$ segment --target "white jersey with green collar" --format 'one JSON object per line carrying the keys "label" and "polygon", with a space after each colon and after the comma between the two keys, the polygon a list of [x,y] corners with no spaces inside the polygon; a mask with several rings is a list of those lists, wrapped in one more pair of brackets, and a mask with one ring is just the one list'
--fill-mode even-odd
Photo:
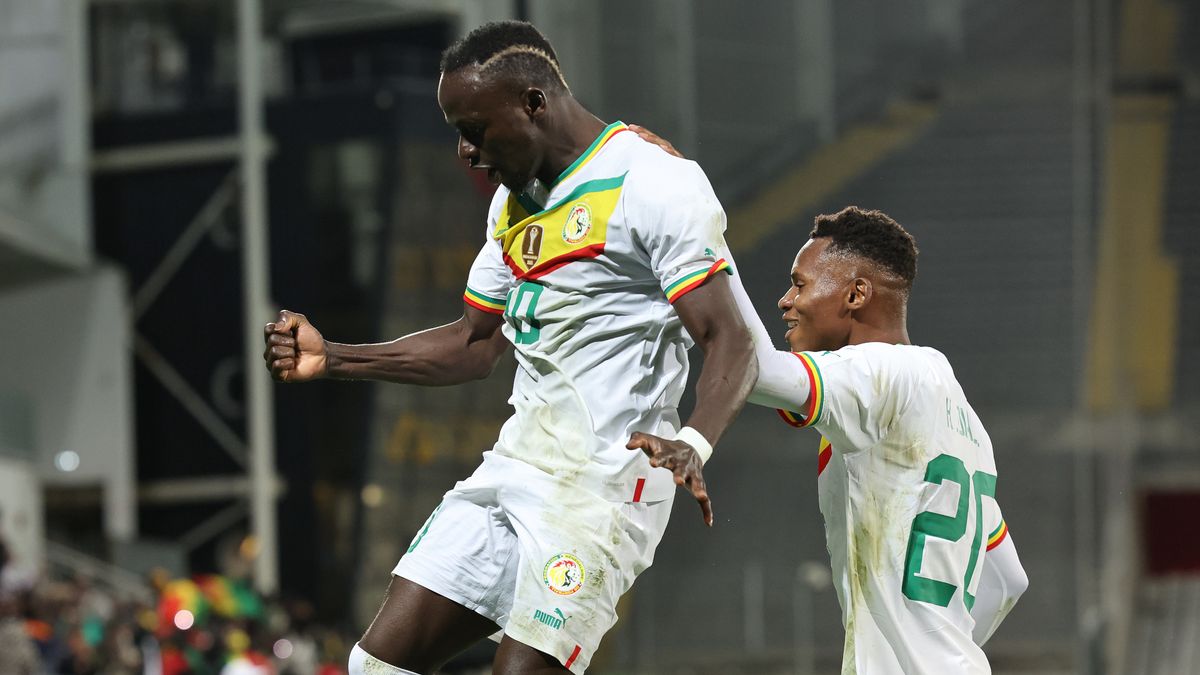
{"label": "white jersey with green collar", "polygon": [[818,458],[819,503],[826,525],[827,543],[846,633],[842,673],[892,674],[990,673],[988,660],[972,638],[974,623],[971,614],[993,521],[996,469],[990,440],[941,352],[925,347],[868,343],[828,352],[801,352],[793,355],[809,387],[808,408],[799,412],[779,411],[790,425],[816,428],[822,435]]}
{"label": "white jersey with green collar", "polygon": [[651,468],[643,454],[624,448],[633,430],[671,437],[680,425],[677,408],[688,374],[687,351],[693,344],[670,304],[730,265],[723,259],[725,215],[702,170],[693,162],[674,157],[643,141],[619,122],[608,126],[584,154],[540,198],[499,187],[490,207],[486,242],[470,270],[464,300],[476,308],[505,316],[504,333],[514,345],[518,365],[511,401],[516,413],[504,424],[494,451],[573,480],[582,487],[614,501],[657,501],[672,496],[675,488],[670,471]]}

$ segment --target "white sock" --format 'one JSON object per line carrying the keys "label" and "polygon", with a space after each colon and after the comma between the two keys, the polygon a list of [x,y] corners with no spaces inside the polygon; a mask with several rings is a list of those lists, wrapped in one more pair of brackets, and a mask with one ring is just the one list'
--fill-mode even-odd
{"label": "white sock", "polygon": [[348,661],[348,675],[420,675],[416,673],[390,665],[372,656],[364,650],[356,643],[351,652]]}

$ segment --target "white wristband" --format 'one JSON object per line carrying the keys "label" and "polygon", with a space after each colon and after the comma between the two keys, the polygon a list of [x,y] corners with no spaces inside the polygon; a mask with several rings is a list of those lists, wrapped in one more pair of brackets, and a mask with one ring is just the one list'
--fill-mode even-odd
{"label": "white wristband", "polygon": [[693,428],[688,426],[683,426],[677,433],[674,440],[682,441],[692,446],[695,451],[700,458],[702,465],[707,462],[713,452],[713,447],[703,435]]}

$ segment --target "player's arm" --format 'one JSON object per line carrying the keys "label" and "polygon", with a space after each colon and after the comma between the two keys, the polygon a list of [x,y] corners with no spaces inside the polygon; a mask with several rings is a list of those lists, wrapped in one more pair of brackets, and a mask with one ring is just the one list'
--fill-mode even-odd
{"label": "player's arm", "polygon": [[999,525],[989,538],[980,574],[979,584],[971,612],[975,625],[972,638],[978,645],[984,645],[1004,619],[1028,586],[1028,578],[1020,562],[1014,543],[1002,518]]}
{"label": "player's arm", "polygon": [[731,290],[739,312],[747,326],[752,340],[755,357],[759,367],[758,377],[748,399],[751,403],[781,410],[806,410],[811,393],[810,381],[802,363],[792,352],[776,350],[740,279],[740,275],[735,275],[731,283]]}
{"label": "player's arm", "polygon": [[340,344],[325,340],[304,315],[284,310],[275,322],[266,325],[264,360],[273,377],[280,382],[296,382],[323,378],[376,380],[396,383],[438,386],[456,384],[485,377],[492,371],[508,344],[501,331],[502,316],[464,304],[464,315],[455,322],[399,338],[390,342],[373,344]]}
{"label": "player's arm", "polygon": [[688,333],[704,352],[705,358],[697,384],[697,404],[686,424],[700,432],[711,444],[715,445],[743,406],[757,376],[757,364],[748,340],[749,333],[738,311],[729,287],[731,276],[715,275],[702,286],[678,300],[674,307]]}
{"label": "player's arm", "polygon": [[673,306],[691,337],[703,350],[705,358],[696,387],[696,406],[685,425],[701,435],[688,441],[679,439],[671,440],[638,432],[632,435],[628,445],[630,449],[640,448],[649,456],[651,465],[672,470],[677,484],[688,488],[700,504],[706,523],[712,526],[713,516],[701,468],[704,460],[696,445],[707,445],[708,454],[742,408],[757,376],[757,366],[747,330],[732,295],[727,275],[717,274],[675,302]]}
{"label": "player's arm", "polygon": [[[730,287],[740,315],[749,331],[753,343],[755,360],[758,365],[758,378],[747,401],[780,410],[803,410],[807,408],[810,394],[809,380],[801,362],[789,352],[776,350],[764,325],[742,284],[739,275],[734,274],[730,282]],[[636,124],[630,124],[629,128],[644,140],[657,146],[673,156],[684,157],[671,143],[649,130]],[[732,257],[725,251],[725,257],[732,265]]]}

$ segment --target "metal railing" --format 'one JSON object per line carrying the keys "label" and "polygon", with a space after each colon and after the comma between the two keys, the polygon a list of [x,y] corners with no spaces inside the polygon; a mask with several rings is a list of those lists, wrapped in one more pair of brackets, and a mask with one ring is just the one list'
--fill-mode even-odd
{"label": "metal railing", "polygon": [[45,545],[47,564],[56,571],[80,575],[121,595],[144,602],[154,602],[154,593],[146,580],[134,573],[59,543],[47,541]]}

